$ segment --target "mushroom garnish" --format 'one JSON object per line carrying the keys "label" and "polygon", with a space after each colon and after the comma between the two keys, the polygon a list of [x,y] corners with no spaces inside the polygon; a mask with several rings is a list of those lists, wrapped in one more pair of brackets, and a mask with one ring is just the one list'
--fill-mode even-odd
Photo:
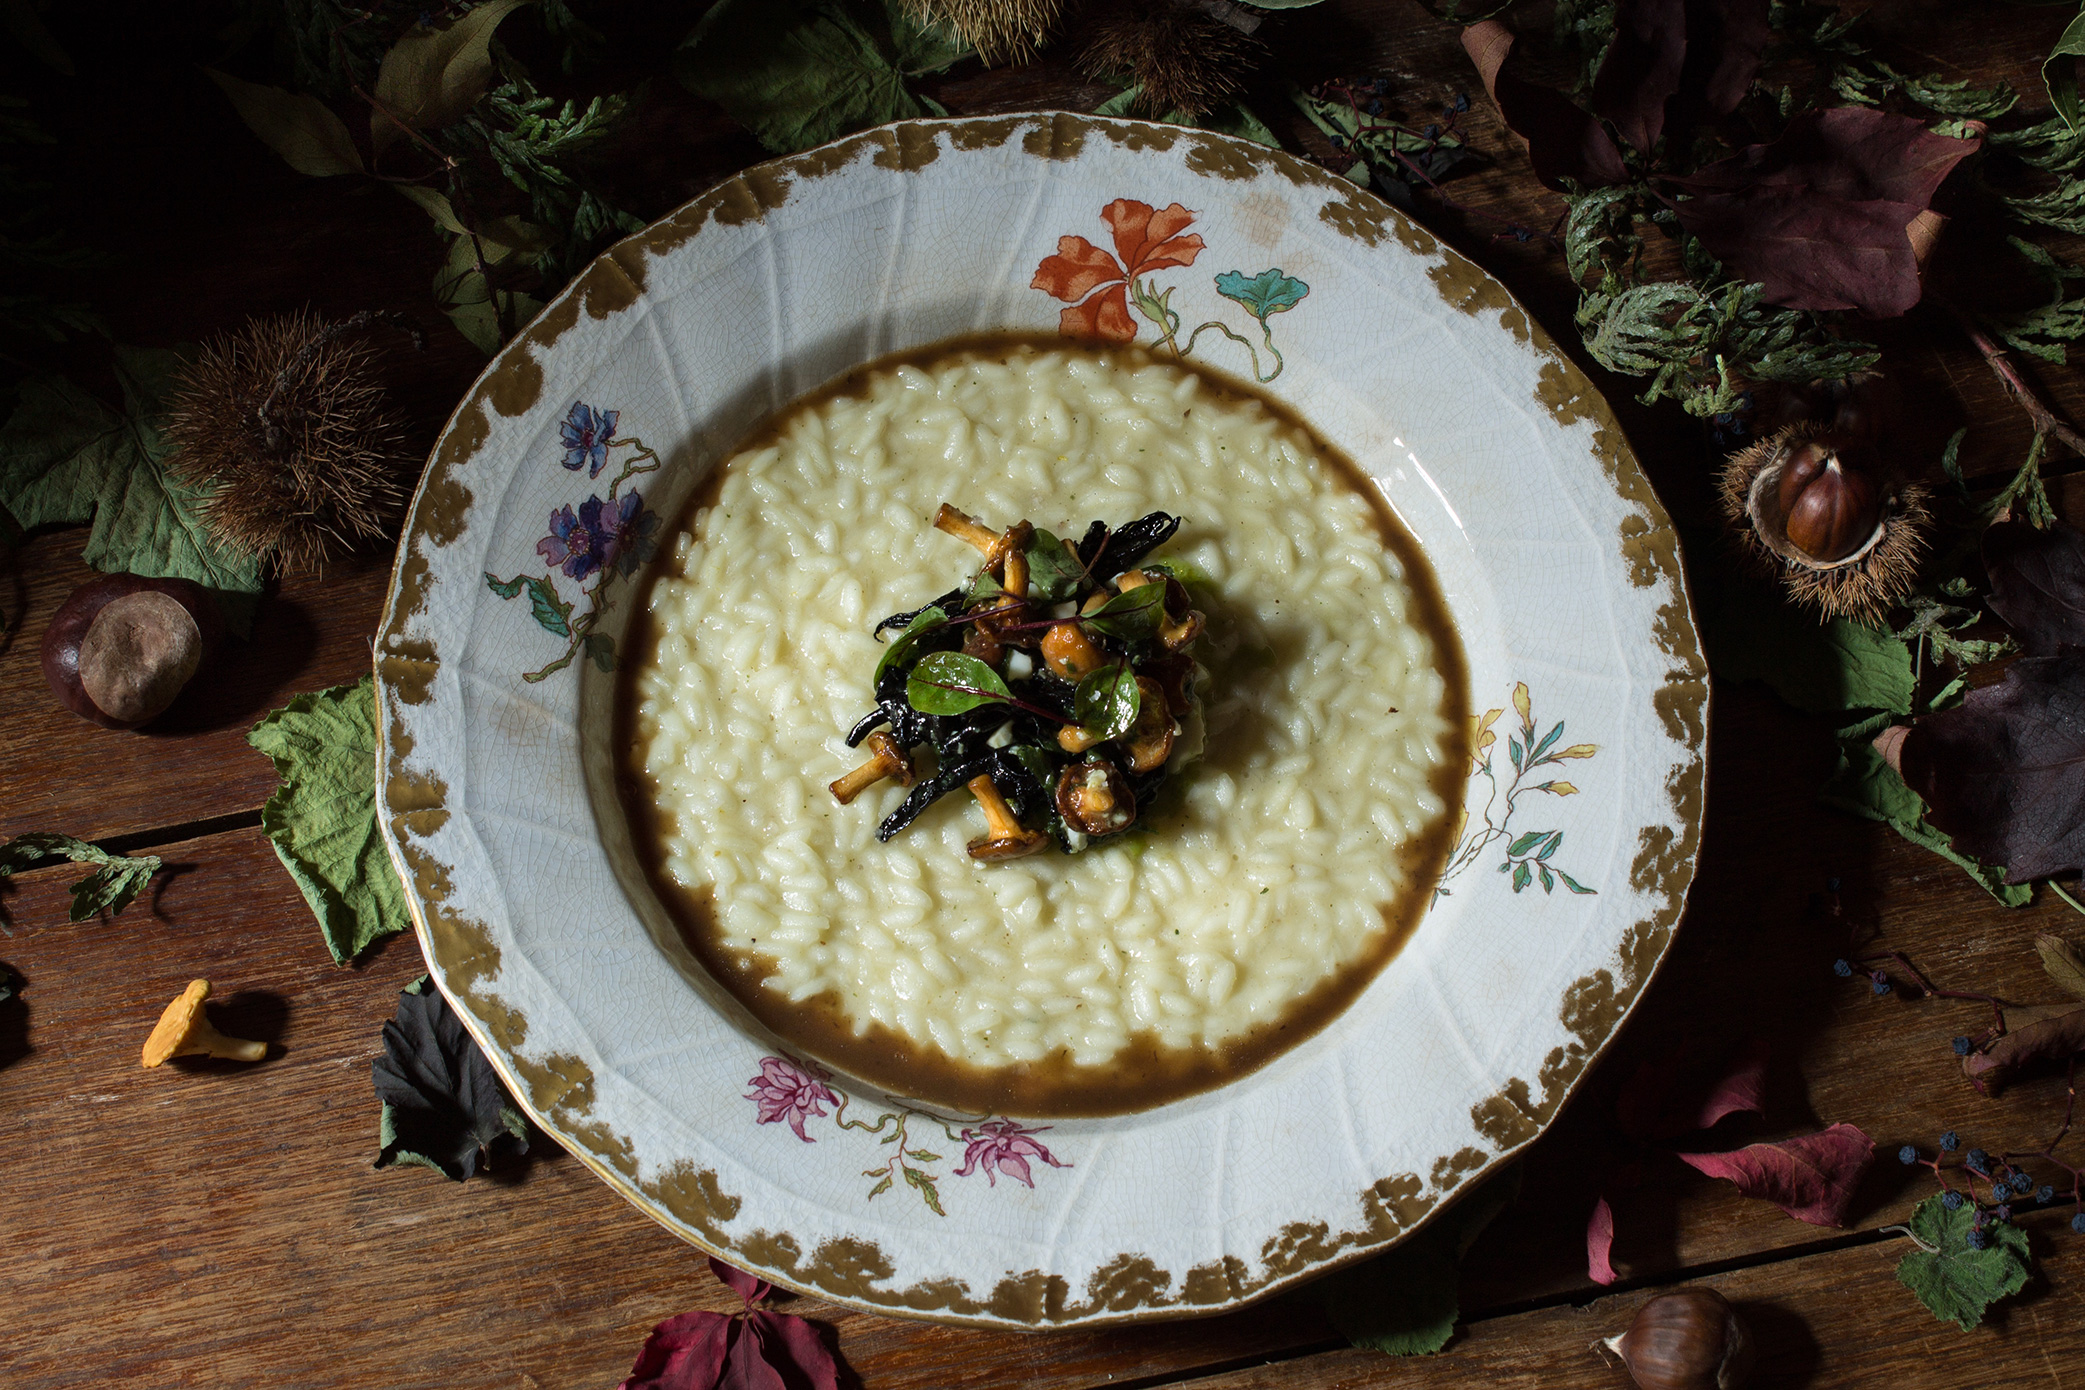
{"label": "mushroom garnish", "polygon": [[1123,774],[1108,760],[1095,758],[1063,768],[1057,779],[1055,801],[1057,809],[1067,826],[1085,835],[1097,837],[1116,833],[1127,828],[1136,818],[1136,800]]}
{"label": "mushroom garnish", "polygon": [[1138,675],[1136,682],[1140,697],[1137,719],[1124,742],[1131,772],[1148,773],[1163,767],[1171,754],[1174,742],[1175,722],[1162,689],[1157,682],[1148,677]]}
{"label": "mushroom garnish", "polygon": [[203,1005],[211,988],[207,980],[198,979],[190,983],[181,995],[168,1004],[143,1049],[142,1064],[146,1067],[156,1067],[177,1056],[201,1055],[249,1062],[263,1060],[268,1044],[228,1037],[219,1033],[204,1014]]}
{"label": "mushroom garnish", "polygon": [[1048,834],[1027,829],[1021,825],[991,776],[985,773],[971,779],[967,785],[979,802],[986,816],[988,827],[986,835],[969,841],[966,848],[972,858],[989,861],[997,861],[1021,857],[1043,849],[1050,843]]}
{"label": "mushroom garnish", "polygon": [[935,528],[963,540],[988,556],[1001,538],[1000,534],[947,503],[942,503],[933,521]]}
{"label": "mushroom garnish", "polygon": [[1074,682],[1107,664],[1107,657],[1075,621],[1063,621],[1055,624],[1046,631],[1041,641],[1041,651],[1048,669],[1060,677]]}
{"label": "mushroom garnish", "polygon": [[889,733],[879,731],[868,738],[868,746],[873,756],[866,762],[829,784],[829,790],[840,804],[847,805],[869,787],[886,778],[894,779],[899,786],[910,786],[914,779],[914,768],[909,755]]}

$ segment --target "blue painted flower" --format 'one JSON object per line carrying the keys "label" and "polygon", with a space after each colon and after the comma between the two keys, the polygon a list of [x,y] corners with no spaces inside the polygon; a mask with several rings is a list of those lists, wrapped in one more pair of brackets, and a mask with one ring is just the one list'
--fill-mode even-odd
{"label": "blue painted flower", "polygon": [[589,478],[597,477],[607,460],[607,450],[613,438],[620,412],[612,410],[600,410],[576,400],[559,428],[564,448],[563,467],[575,471],[583,465],[587,467]]}
{"label": "blue painted flower", "polygon": [[613,560],[612,548],[616,539],[613,529],[602,524],[602,500],[591,496],[576,512],[568,505],[552,513],[549,520],[551,534],[538,541],[537,550],[552,566],[561,566],[570,578],[583,580]]}
{"label": "blue painted flower", "polygon": [[1214,280],[1218,293],[1243,305],[1264,325],[1270,315],[1291,309],[1309,293],[1307,283],[1286,275],[1277,267],[1249,279],[1236,270],[1219,274]]}
{"label": "blue painted flower", "polygon": [[643,507],[639,493],[633,489],[616,502],[610,501],[603,512],[598,512],[600,527],[607,536],[605,564],[615,566],[626,579],[656,553],[656,537],[661,519],[657,513]]}

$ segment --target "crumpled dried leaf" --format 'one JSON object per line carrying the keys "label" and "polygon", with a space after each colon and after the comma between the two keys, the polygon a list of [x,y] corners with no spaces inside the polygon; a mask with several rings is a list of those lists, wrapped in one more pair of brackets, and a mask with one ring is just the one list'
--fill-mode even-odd
{"label": "crumpled dried leaf", "polygon": [[1919,719],[1901,743],[1900,768],[1905,784],[1926,802],[1929,822],[1950,837],[1959,853],[2005,866],[2007,881],[2014,884],[2085,869],[2085,650],[2072,649],[2055,656],[2023,657],[2009,665],[2000,683],[1970,692],[1960,707]]}
{"label": "crumpled dried leaf", "polygon": [[1624,1135],[1639,1141],[1668,1140],[1707,1129],[1731,1113],[1761,1113],[1769,1044],[1763,1039],[1752,1039],[1727,1058],[1715,1074],[1702,1073],[1695,1059],[1679,1051],[1642,1063],[1617,1096],[1617,1120]]}
{"label": "crumpled dried leaf", "polygon": [[1690,38],[1686,0],[1620,0],[1615,9],[1614,34],[1589,94],[1593,111],[1611,123],[1623,140],[1638,150],[1649,154],[1664,129],[1668,101],[1679,89]]}
{"label": "crumpled dried leaf", "polygon": [[429,1167],[458,1182],[473,1176],[482,1158],[504,1148],[518,1154],[528,1151],[526,1121],[509,1099],[498,1077],[443,996],[425,975],[401,992],[396,1018],[383,1024],[384,1055],[372,1063],[372,1082],[383,1105],[377,1169],[401,1163]]}
{"label": "crumpled dried leaf", "polygon": [[1816,1225],[1841,1226],[1857,1184],[1873,1157],[1874,1144],[1859,1127],[1841,1122],[1819,1133],[1771,1143],[1758,1143],[1725,1153],[1676,1155],[1683,1161],[1707,1175],[1731,1180],[1743,1195],[1771,1201],[1792,1217]]}
{"label": "crumpled dried leaf", "polygon": [[1530,158],[1539,179],[1549,188],[1561,190],[1567,178],[1590,188],[1625,182],[1629,175],[1619,150],[1600,122],[1553,89],[1521,78],[1506,67],[1515,41],[1512,32],[1496,20],[1487,20],[1465,27],[1460,38],[1505,123],[1528,143]]}
{"label": "crumpled dried leaf", "polygon": [[1984,1094],[1996,1094],[2020,1069],[2042,1061],[2062,1062],[2085,1051],[2085,1004],[2012,1007],[2006,1013],[2007,1031],[1962,1058],[1963,1074]]}
{"label": "crumpled dried leaf", "polygon": [[2085,999],[2085,952],[2069,940],[2053,934],[2045,933],[2035,936],[2035,946],[2046,972],[2055,983],[2066,992],[2080,999]]}
{"label": "crumpled dried leaf", "polygon": [[1896,1276],[1941,1321],[1952,1321],[1965,1332],[1976,1328],[1990,1304],[2023,1288],[2027,1280],[2032,1259],[2026,1234],[2013,1224],[1985,1224],[1986,1247],[1980,1251],[1970,1248],[1967,1237],[1977,1217],[1974,1203],[1964,1203],[1951,1212],[1938,1194],[1919,1203],[1908,1226],[1915,1239],[1927,1247],[1906,1256],[1896,1267]]}
{"label": "crumpled dried leaf", "polygon": [[1772,143],[1756,145],[1671,183],[1692,196],[1669,200],[1684,228],[1744,279],[1761,283],[1770,302],[1811,310],[1859,309],[1875,318],[1901,315],[1918,302],[1922,290],[1908,229],[1952,167],[1976,148],[1976,141],[1936,135],[1915,119],[1859,106],[1801,112]]}
{"label": "crumpled dried leaf", "polygon": [[299,173],[320,177],[363,172],[364,163],[344,122],[317,97],[246,81],[208,67],[204,71],[225,94],[246,126]]}
{"label": "crumpled dried leaf", "polygon": [[71,885],[72,901],[68,910],[69,921],[82,922],[103,911],[118,915],[136,898],[163,863],[155,856],[127,856],[114,854],[72,836],[49,832],[28,832],[0,844],[0,883],[12,874],[44,859],[61,858],[96,866],[88,876]]}
{"label": "crumpled dried leaf", "polygon": [[1586,1234],[1588,1258],[1588,1273],[1593,1282],[1604,1286],[1616,1282],[1619,1277],[1611,1262],[1611,1249],[1615,1233],[1613,1213],[1605,1198],[1601,1197],[1597,1201],[1589,1219]]}
{"label": "crumpled dried leaf", "polygon": [[441,29],[413,26],[384,55],[374,87],[371,120],[372,147],[377,154],[410,130],[438,129],[461,118],[489,88],[495,69],[489,49],[495,30],[511,12],[532,0],[488,0]]}
{"label": "crumpled dried leaf", "polygon": [[2003,521],[1988,527],[1982,539],[1982,557],[1990,579],[1988,606],[2014,630],[2028,656],[2052,655],[2065,645],[2085,646],[2085,533],[2060,521],[2045,529],[2019,521]]}
{"label": "crumpled dried leaf", "polygon": [[656,1326],[640,1350],[631,1372],[617,1390],[793,1390],[806,1385],[812,1390],[838,1390],[839,1363],[814,1324],[800,1317],[755,1307],[771,1290],[766,1283],[711,1256],[709,1264],[714,1275],[740,1295],[745,1309],[730,1315],[700,1310],[683,1313]]}

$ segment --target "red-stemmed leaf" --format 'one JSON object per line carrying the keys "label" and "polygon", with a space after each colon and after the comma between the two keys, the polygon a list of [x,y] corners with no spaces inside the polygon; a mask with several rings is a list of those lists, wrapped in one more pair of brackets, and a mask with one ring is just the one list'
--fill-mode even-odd
{"label": "red-stemmed leaf", "polygon": [[1589,95],[1594,112],[1611,122],[1622,139],[1640,152],[1649,153],[1665,128],[1667,101],[1679,90],[1690,39],[1686,0],[1620,0],[1615,11],[1615,32]]}
{"label": "red-stemmed leaf", "polygon": [[1601,123],[1555,90],[1526,80],[1505,69],[1515,40],[1510,30],[1496,21],[1488,20],[1464,28],[1461,38],[1504,122],[1528,143],[1531,161],[1539,179],[1551,189],[1562,189],[1566,178],[1587,186],[1602,186],[1625,182],[1629,175],[1618,148]]}
{"label": "red-stemmed leaf", "polygon": [[1816,1225],[1841,1226],[1856,1185],[1873,1157],[1874,1144],[1857,1126],[1841,1123],[1817,1134],[1771,1143],[1760,1143],[1724,1153],[1676,1155],[1683,1161],[1707,1175],[1731,1180],[1743,1195],[1771,1201],[1792,1217]]}
{"label": "red-stemmed leaf", "polygon": [[768,1363],[784,1373],[784,1382],[790,1390],[839,1390],[839,1362],[815,1326],[803,1318],[762,1310],[755,1310],[747,1321],[759,1335],[764,1355]]}
{"label": "red-stemmed leaf", "polygon": [[1671,1053],[1641,1063],[1617,1096],[1617,1122],[1625,1135],[1639,1141],[1670,1139],[1707,1129],[1731,1113],[1761,1111],[1768,1046],[1763,1038],[1749,1041],[1714,1074],[1700,1071],[1685,1053]]}
{"label": "red-stemmed leaf", "polygon": [[1612,1265],[1610,1257],[1614,1234],[1613,1214],[1608,1202],[1603,1197],[1598,1199],[1589,1219],[1586,1235],[1589,1277],[1596,1283],[1604,1286],[1614,1283],[1619,1277]]}
{"label": "red-stemmed leaf", "polygon": [[617,1390],[839,1390],[839,1362],[816,1326],[802,1318],[754,1305],[768,1296],[770,1285],[713,1257],[708,1261],[715,1276],[740,1295],[746,1311],[730,1315],[701,1311],[687,1312],[658,1325],[643,1345],[630,1374]]}
{"label": "red-stemmed leaf", "polygon": [[2007,1011],[2007,1032],[1962,1058],[1963,1073],[1981,1093],[1994,1094],[2020,1069],[2035,1062],[2067,1060],[2085,1051],[2085,1005],[2070,1003],[2060,1005],[2015,1007]]}
{"label": "red-stemmed leaf", "polygon": [[1990,525],[1982,539],[1982,557],[1991,582],[1987,605],[2015,631],[2029,656],[2051,655],[2066,645],[2085,646],[2085,533],[2061,521],[2044,530],[2016,520]]}
{"label": "red-stemmed leaf", "polygon": [[620,1390],[709,1390],[719,1384],[736,1330],[733,1317],[713,1312],[691,1311],[659,1323],[647,1339]]}
{"label": "red-stemmed leaf", "polygon": [[1812,310],[1858,309],[1876,318],[1900,315],[1918,302],[1921,291],[1909,228],[1953,166],[1976,148],[1976,142],[1938,136],[1912,118],[1851,106],[1805,113],[1793,118],[1779,140],[1753,147],[1671,183],[1691,196],[1669,200],[1685,229],[1744,279],[1761,283],[1770,302]]}
{"label": "red-stemmed leaf", "polygon": [[2085,869],[2085,650],[2070,647],[2057,655],[2022,657],[2011,663],[2000,683],[1970,692],[1961,706],[1918,720],[1898,747],[1899,768],[1906,784],[1927,803],[1929,823],[1950,836],[1956,850],[1983,862],[2004,864],[2007,882],[2015,884]]}
{"label": "red-stemmed leaf", "polygon": [[769,1285],[755,1276],[731,1266],[712,1255],[707,1262],[714,1276],[738,1294],[748,1307],[766,1297],[770,1289]]}

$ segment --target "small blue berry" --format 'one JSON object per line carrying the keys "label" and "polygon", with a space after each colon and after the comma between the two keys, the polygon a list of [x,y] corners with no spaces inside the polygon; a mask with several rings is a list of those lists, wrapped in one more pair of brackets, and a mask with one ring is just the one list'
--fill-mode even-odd
{"label": "small blue berry", "polygon": [[2053,1186],[2044,1185],[2036,1190],[2034,1194],[2037,1203],[2045,1205],[2053,1201],[2056,1195]]}
{"label": "small blue berry", "polygon": [[1430,140],[1438,138],[1440,131],[1440,127],[1436,124],[1429,124],[1423,129],[1423,137]]}
{"label": "small blue berry", "polygon": [[2013,1193],[2018,1196],[2027,1196],[2035,1190],[2033,1179],[2023,1172],[2016,1172],[2013,1177],[2011,1185]]}
{"label": "small blue berry", "polygon": [[2070,1224],[2073,1231],[2080,1234],[2085,1234],[2085,1211],[2074,1215]]}
{"label": "small blue berry", "polygon": [[1918,1150],[1910,1144],[1902,1145],[1898,1153],[1898,1157],[1901,1163],[1908,1166],[1917,1163],[1919,1158]]}
{"label": "small blue berry", "polygon": [[1390,90],[1390,83],[1388,79],[1383,77],[1378,77],[1373,80],[1371,90],[1378,95],[1386,95]]}
{"label": "small blue berry", "polygon": [[1878,971],[1871,976],[1873,994],[1877,996],[1888,995],[1892,990],[1892,983],[1885,973]]}
{"label": "small blue berry", "polygon": [[1458,92],[1453,109],[1458,113],[1468,112],[1470,106],[1469,99],[1466,93]]}
{"label": "small blue berry", "polygon": [[1944,1133],[1939,1140],[1939,1146],[1943,1151],[1952,1152],[1959,1148],[1960,1142],[1958,1134],[1951,1130]]}
{"label": "small blue berry", "polygon": [[1379,99],[1371,98],[1364,107],[1365,112],[1373,116],[1381,116],[1384,112],[1384,105]]}
{"label": "small blue berry", "polygon": [[1516,241],[1524,243],[1531,240],[1532,234],[1528,228],[1515,226],[1511,231]]}
{"label": "small blue berry", "polygon": [[1970,1249],[1980,1251],[1989,1247],[1989,1236],[1981,1229],[1972,1229],[1967,1236],[1967,1244]]}
{"label": "small blue berry", "polygon": [[1966,1036],[1957,1036],[1952,1041],[1953,1051],[1958,1057],[1969,1055],[1972,1049],[1972,1043],[1970,1038]]}
{"label": "small blue berry", "polygon": [[1828,891],[1835,894],[1841,890],[1841,879],[1835,876],[1828,879]]}
{"label": "small blue berry", "polygon": [[1949,1189],[1942,1194],[1943,1207],[1949,1211],[1955,1211],[1960,1209],[1966,1200],[1963,1194],[1959,1190]]}
{"label": "small blue berry", "polygon": [[1994,1224],[2006,1224],[2012,1219],[2012,1211],[2009,1204],[2000,1204],[1992,1210],[1991,1215]]}
{"label": "small blue berry", "polygon": [[1986,1174],[1989,1170],[1991,1165],[1988,1153],[1980,1148],[1973,1148],[1965,1156],[1965,1160],[1969,1168],[1980,1175]]}
{"label": "small blue berry", "polygon": [[1850,962],[1842,958],[1834,962],[1833,970],[1836,975],[1842,978],[1849,978],[1855,973]]}
{"label": "small blue berry", "polygon": [[1344,137],[1338,134],[1333,134],[1329,137],[1330,141],[1335,148],[1342,149],[1346,148],[1347,141]]}

